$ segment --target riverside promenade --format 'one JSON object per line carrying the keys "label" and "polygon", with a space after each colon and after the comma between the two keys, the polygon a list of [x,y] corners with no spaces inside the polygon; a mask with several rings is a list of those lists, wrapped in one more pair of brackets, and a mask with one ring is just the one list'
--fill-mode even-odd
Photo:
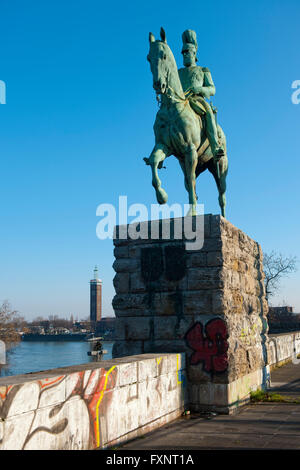
{"label": "riverside promenade", "polygon": [[[136,439],[118,448],[122,450],[210,450],[235,449],[240,450],[253,449],[300,449],[300,404],[292,403],[272,402],[274,403],[255,403],[247,405],[234,415],[194,414],[182,417],[171,423],[141,438]],[[290,397],[294,400],[300,400],[300,366],[290,363],[271,372],[271,385],[270,392],[275,392],[286,398]]]}

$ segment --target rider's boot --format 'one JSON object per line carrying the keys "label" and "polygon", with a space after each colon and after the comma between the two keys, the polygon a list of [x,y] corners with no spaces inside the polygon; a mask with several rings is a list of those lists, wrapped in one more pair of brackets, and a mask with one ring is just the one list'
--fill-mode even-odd
{"label": "rider's boot", "polygon": [[206,127],[207,135],[209,140],[213,155],[216,160],[218,160],[224,155],[224,151],[223,147],[219,143],[218,132],[215,120],[215,118],[212,112],[207,112],[205,116],[206,118]]}

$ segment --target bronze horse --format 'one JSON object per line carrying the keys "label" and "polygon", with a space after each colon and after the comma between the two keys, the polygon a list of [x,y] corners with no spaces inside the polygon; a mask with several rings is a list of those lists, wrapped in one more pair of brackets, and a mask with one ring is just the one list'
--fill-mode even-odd
{"label": "bronze horse", "polygon": [[157,170],[161,168],[164,160],[172,154],[177,158],[183,171],[185,187],[189,195],[190,210],[188,215],[196,215],[197,198],[195,188],[197,176],[207,169],[211,172],[215,179],[219,194],[219,202],[222,216],[225,216],[226,199],[225,195],[228,164],[225,135],[222,129],[218,124],[218,133],[224,149],[224,155],[218,160],[214,159],[205,131],[203,121],[192,109],[187,98],[184,93],[180,80],[176,63],[173,54],[166,41],[164,30],[161,28],[161,40],[155,40],[154,35],[149,33],[150,50],[147,58],[149,62],[153,76],[153,87],[161,99],[161,105],[154,124],[155,145],[149,158],[144,158],[146,164],[151,166],[152,174],[152,184],[155,189],[158,203],[165,204],[168,199],[168,195],[162,187]]}

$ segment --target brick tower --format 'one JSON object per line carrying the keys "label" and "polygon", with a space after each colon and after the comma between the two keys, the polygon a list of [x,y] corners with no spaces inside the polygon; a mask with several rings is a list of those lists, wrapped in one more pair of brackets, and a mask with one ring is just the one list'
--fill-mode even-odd
{"label": "brick tower", "polygon": [[102,282],[98,277],[98,270],[97,265],[94,270],[94,279],[90,280],[90,321],[93,322],[98,322],[101,320],[102,314]]}

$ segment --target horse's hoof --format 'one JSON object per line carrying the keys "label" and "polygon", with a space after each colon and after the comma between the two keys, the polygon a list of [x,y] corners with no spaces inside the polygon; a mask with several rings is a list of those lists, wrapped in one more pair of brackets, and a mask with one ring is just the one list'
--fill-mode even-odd
{"label": "horse's hoof", "polygon": [[145,157],[145,158],[142,159],[145,161],[146,165],[150,165],[150,159]]}
{"label": "horse's hoof", "polygon": [[156,190],[156,195],[158,203],[161,204],[161,205],[166,203],[168,199],[168,196],[166,192],[161,188],[160,188]]}

